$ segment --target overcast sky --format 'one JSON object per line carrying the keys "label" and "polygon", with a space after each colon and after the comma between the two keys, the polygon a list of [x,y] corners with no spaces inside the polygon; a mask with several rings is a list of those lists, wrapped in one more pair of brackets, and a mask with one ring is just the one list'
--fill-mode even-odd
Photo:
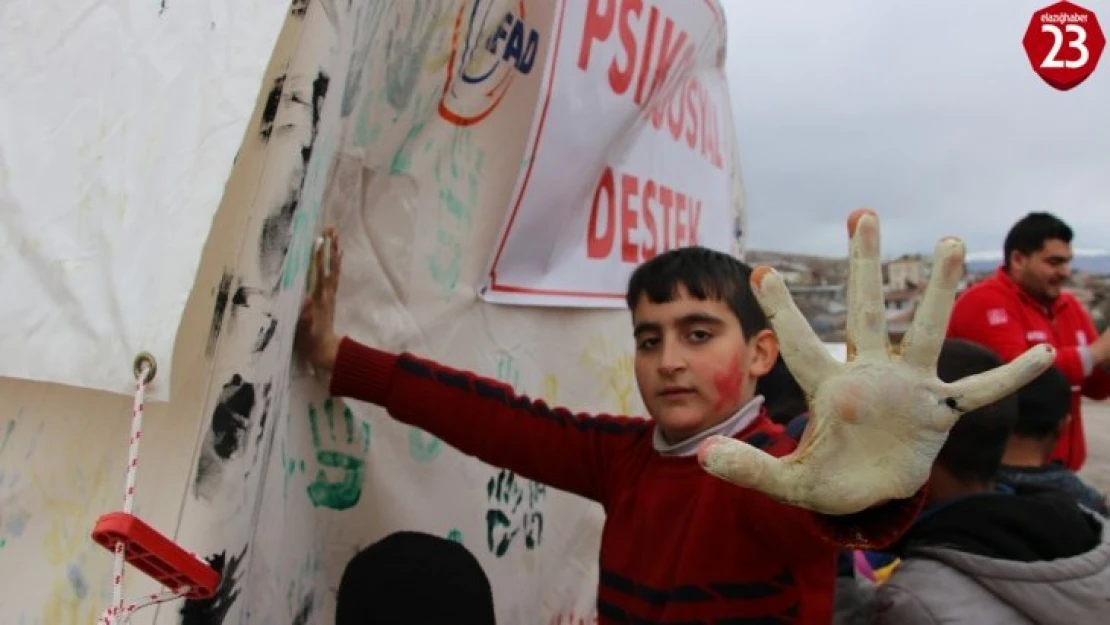
{"label": "overcast sky", "polygon": [[[1011,222],[1032,210],[1053,210],[1077,231],[1076,247],[1110,249],[1110,50],[1106,51],[1092,77],[1067,93],[1054,90],[1034,74],[1020,42],[1033,12],[1051,2],[1022,0],[933,1],[916,3],[863,0],[788,3],[723,0],[728,20],[728,70],[748,207],[749,248],[844,256],[847,246],[844,219],[855,206],[875,207],[882,219],[884,255],[931,251],[937,239],[947,233],[963,237],[970,251],[998,249]],[[1083,1],[1102,18],[1103,30],[1110,30],[1110,1]]]}

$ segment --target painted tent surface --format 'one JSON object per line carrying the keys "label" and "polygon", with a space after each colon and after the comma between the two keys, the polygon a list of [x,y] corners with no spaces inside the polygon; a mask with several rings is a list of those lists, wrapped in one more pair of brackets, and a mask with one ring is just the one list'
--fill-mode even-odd
{"label": "painted tent surface", "polygon": [[[579,409],[637,414],[642,411],[633,376],[626,311],[492,305],[478,297],[528,166],[538,120],[547,101],[567,103],[551,88],[555,54],[579,54],[585,15],[622,2],[553,2],[534,0],[313,0],[281,4],[264,65],[256,68],[253,107],[241,124],[241,145],[216,179],[225,187],[204,219],[209,229],[175,335],[171,379],[158,375],[164,400],[148,405],[138,484],[138,515],[221,570],[223,581],[214,599],[171,603],[139,613],[134,622],[206,624],[333,622],[338,581],[355,553],[395,531],[414,530],[458,541],[476,556],[493,587],[499,623],[589,622],[594,616],[600,507],[466,456],[423,431],[392,421],[381,409],[328,396],[325,383],[290,358],[313,238],[325,223],[338,225],[346,257],[338,313],[340,330],[374,346],[417,353],[503,381],[519,391]],[[96,516],[120,507],[130,400],[117,391],[0,377],[0,623],[92,623],[111,598],[111,556],[87,539]],[[733,200],[718,228],[732,231],[743,224],[742,197],[731,138],[722,145]],[[606,157],[615,166],[649,123],[631,116]],[[724,43],[718,21],[708,18],[692,73]],[[568,211],[586,211],[599,171],[567,184],[581,190]],[[132,569],[126,579],[128,596],[155,590]],[[717,109],[721,136],[732,137],[727,96]],[[681,13],[678,0],[644,2],[664,16]],[[255,2],[255,11],[274,10],[274,3]]]}

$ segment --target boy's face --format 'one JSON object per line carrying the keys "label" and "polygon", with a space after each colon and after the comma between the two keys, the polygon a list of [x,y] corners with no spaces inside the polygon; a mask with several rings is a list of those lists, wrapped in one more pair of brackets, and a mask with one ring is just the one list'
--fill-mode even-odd
{"label": "boy's face", "polygon": [[671,443],[682,441],[721,422],[734,414],[753,397],[756,379],[769,371],[778,356],[777,342],[771,330],[763,330],[746,342],[738,319],[726,302],[715,300],[700,300],[690,297],[685,288],[681,288],[672,302],[653,304],[643,295],[632,311],[634,334],[636,343],[635,370],[638,385],[647,410]]}

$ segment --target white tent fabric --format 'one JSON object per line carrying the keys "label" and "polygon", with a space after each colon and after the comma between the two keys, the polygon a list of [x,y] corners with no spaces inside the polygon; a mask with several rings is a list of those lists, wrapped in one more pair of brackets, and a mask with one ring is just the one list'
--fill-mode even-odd
{"label": "white tent fabric", "polygon": [[[460,541],[479,561],[491,582],[500,623],[576,622],[593,618],[601,509],[464,456],[426,433],[394,422],[381,409],[328,397],[325,385],[291,361],[294,324],[312,242],[323,223],[337,223],[345,249],[340,328],[371,345],[411,351],[498,378],[521,391],[578,409],[638,414],[642,411],[631,370],[631,342],[626,311],[492,305],[479,299],[523,166],[560,33],[568,54],[578,53],[584,26],[563,21],[621,4],[539,0],[300,0],[260,2],[155,3],[104,0],[82,4],[86,12],[48,2],[9,2],[0,10],[5,55],[16,46],[24,64],[34,49],[44,59],[78,30],[73,24],[114,24],[113,39],[88,50],[141,48],[148,59],[177,45],[173,62],[153,60],[118,80],[131,89],[128,102],[148,96],[160,105],[134,115],[117,105],[117,125],[101,130],[99,117],[59,124],[57,110],[42,108],[37,125],[20,123],[36,109],[2,95],[0,200],[5,250],[21,260],[0,266],[0,284],[28,296],[26,303],[0,306],[7,328],[0,338],[0,623],[90,624],[111,600],[111,556],[87,538],[97,516],[119,508],[126,459],[131,356],[149,348],[158,357],[159,371],[148,408],[138,480],[138,515],[177,542],[207,559],[224,575],[214,600],[177,602],[138,613],[134,621],[183,624],[332,623],[336,586],[350,558],[363,547],[397,530],[415,530]],[[705,32],[689,32],[697,51],[684,79],[723,80],[720,6],[713,2],[646,1],[641,27],[653,11],[684,24],[706,23]],[[492,105],[489,89],[444,89],[449,81],[480,65],[483,53],[506,55],[516,23],[538,34],[533,71],[517,73]],[[724,210],[704,212],[702,227],[730,232],[732,251],[742,251],[744,204],[727,100],[716,102],[730,200]],[[628,160],[622,151],[645,140],[651,116],[627,115],[607,162],[616,168]],[[60,291],[37,263],[37,249],[49,250],[51,263],[89,257],[93,274],[65,274]],[[32,219],[30,202],[41,202],[63,224],[49,246],[19,240],[41,222]],[[52,172],[57,189],[31,194],[12,172],[47,171],[40,154],[61,160]],[[120,216],[120,196],[95,196],[82,223],[64,219],[89,183],[130,195]],[[170,113],[194,111],[211,90],[234,92],[228,104],[190,126]],[[85,171],[76,160],[84,141],[97,155],[116,145],[130,160]],[[193,142],[161,146],[158,159],[143,151],[142,137],[181,130]],[[74,56],[42,61],[43,82],[71,79]],[[169,88],[191,63],[204,70],[178,100]],[[85,342],[32,354],[42,340],[80,334]],[[13,155],[12,146],[31,145],[31,127],[63,138]],[[156,590],[133,569],[127,570],[127,595]],[[568,194],[566,219],[572,224],[588,204]],[[41,29],[9,46],[7,36],[33,24]],[[590,191],[599,172],[566,186]],[[114,246],[142,242],[130,255],[113,255]],[[463,41],[470,56],[450,60]],[[488,37],[507,24],[501,44]]]}
{"label": "white tent fabric", "polygon": [[[215,213],[258,97],[258,84],[288,10],[288,0],[214,3],[83,0],[13,0],[0,4],[0,186],[0,319],[0,376],[127,394],[132,356],[143,349],[156,355],[167,378],[171,374],[175,340]],[[169,385],[159,385],[150,390],[151,400],[167,400]]]}

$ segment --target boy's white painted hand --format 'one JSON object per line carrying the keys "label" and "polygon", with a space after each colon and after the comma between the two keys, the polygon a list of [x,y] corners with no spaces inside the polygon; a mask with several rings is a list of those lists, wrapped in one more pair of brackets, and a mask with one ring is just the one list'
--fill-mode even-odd
{"label": "boy's white painted hand", "polygon": [[812,417],[796,451],[779,459],[741,441],[717,436],[705,441],[698,453],[705,470],[738,486],[755,489],[779,501],[827,514],[842,515],[859,512],[882,502],[911,497],[926,483],[934,460],[960,415],[1001,398],[1025,385],[1054,363],[1054,352],[1048,344],[1034,347],[1012,362],[981,374],[946,384],[936,377],[936,366],[964,265],[964,246],[957,238],[944,238],[937,244],[931,279],[910,329],[898,349],[890,348],[883,291],[878,217],[870,210],[858,210],[849,219],[850,246],[847,326],[848,364],[836,362],[795,305],[781,277],[769,267],[759,267],[752,274],[752,287],[778,338],[782,356],[809,399]]}
{"label": "boy's white painted hand", "polygon": [[337,233],[333,227],[327,227],[322,234],[323,243],[314,250],[307,291],[297,325],[294,345],[297,353],[312,365],[325,370],[331,370],[335,362],[341,338],[334,330],[336,296],[342,264],[342,252],[339,246]]}

